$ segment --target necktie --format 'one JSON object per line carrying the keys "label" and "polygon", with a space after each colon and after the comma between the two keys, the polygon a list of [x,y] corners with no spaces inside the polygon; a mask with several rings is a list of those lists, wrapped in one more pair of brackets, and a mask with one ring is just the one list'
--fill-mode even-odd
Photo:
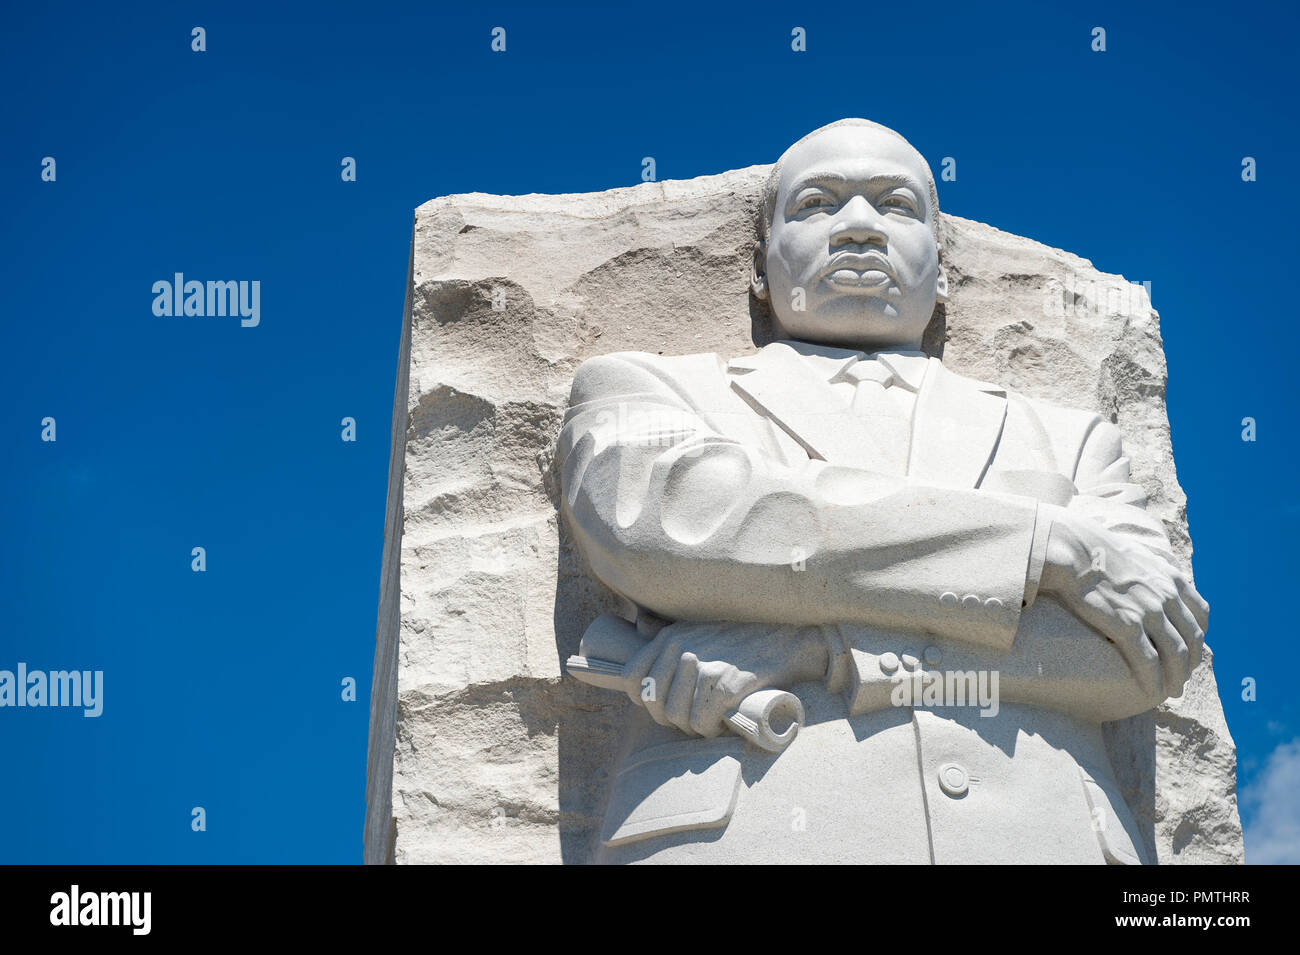
{"label": "necktie", "polygon": [[852,411],[868,420],[874,437],[880,446],[883,457],[875,469],[896,476],[905,476],[910,443],[913,397],[906,387],[895,387],[897,380],[892,372],[879,361],[867,359],[855,363],[845,370],[844,377],[856,383],[851,406]]}

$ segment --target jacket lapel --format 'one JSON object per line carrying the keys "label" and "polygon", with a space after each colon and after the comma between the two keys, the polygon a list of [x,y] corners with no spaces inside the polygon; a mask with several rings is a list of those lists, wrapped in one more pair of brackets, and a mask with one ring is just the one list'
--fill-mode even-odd
{"label": "jacket lapel", "polygon": [[914,416],[908,475],[919,482],[953,487],[972,488],[979,486],[1000,440],[1006,414],[1007,399],[1004,391],[948,371],[938,359],[931,358],[930,367],[920,391]]}
{"label": "jacket lapel", "polygon": [[787,345],[773,342],[756,354],[729,362],[732,388],[748,403],[801,445],[810,457],[841,465],[871,469],[873,461],[880,461],[881,453],[864,420],[853,413],[842,397]]}

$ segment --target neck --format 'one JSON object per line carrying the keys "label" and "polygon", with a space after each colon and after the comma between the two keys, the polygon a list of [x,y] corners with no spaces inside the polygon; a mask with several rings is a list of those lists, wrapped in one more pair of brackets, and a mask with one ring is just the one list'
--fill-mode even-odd
{"label": "neck", "polygon": [[875,342],[823,342],[801,339],[791,335],[777,322],[774,329],[777,333],[775,340],[802,345],[817,349],[833,349],[864,352],[870,354],[882,352],[893,352],[922,351],[920,339],[916,341],[883,343]]}

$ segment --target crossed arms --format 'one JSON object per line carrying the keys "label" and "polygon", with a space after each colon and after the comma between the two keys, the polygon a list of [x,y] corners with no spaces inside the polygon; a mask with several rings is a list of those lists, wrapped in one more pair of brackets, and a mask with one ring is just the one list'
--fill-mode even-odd
{"label": "crossed arms", "polygon": [[[1162,529],[1141,509],[1142,491],[1130,483],[1116,428],[1099,421],[1085,439],[1074,476],[1080,493],[1064,508],[1019,495],[918,485],[901,478],[810,460],[787,467],[753,441],[734,438],[715,426],[725,408],[701,409],[656,363],[625,354],[590,359],[577,372],[559,445],[564,512],[593,572],[602,582],[658,616],[675,621],[755,622],[788,627],[843,624],[925,633],[982,651],[1011,651],[1024,609],[1041,593],[1049,594],[1118,649],[1153,703],[1178,693],[1200,656],[1208,608],[1173,564]],[[712,718],[690,713],[702,702],[719,708],[719,697],[818,676],[826,654],[806,642],[785,655],[746,648],[734,638],[717,647],[682,647],[669,627],[628,665],[630,671],[660,674],[661,700],[649,708],[656,719],[711,736]],[[695,695],[677,692],[678,714],[666,710],[669,686],[679,672],[699,684]]]}

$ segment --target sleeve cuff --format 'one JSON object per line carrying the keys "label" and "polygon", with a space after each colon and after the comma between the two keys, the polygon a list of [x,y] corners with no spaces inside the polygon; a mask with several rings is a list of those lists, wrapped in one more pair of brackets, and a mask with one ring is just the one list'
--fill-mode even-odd
{"label": "sleeve cuff", "polygon": [[821,628],[828,645],[828,661],[825,684],[828,691],[834,693],[841,692],[847,688],[851,680],[852,664],[848,643],[840,626],[825,626]]}
{"label": "sleeve cuff", "polygon": [[1026,609],[1032,605],[1037,596],[1046,558],[1048,541],[1052,526],[1051,505],[1038,504],[1036,511],[1034,531],[1026,574],[1025,588],[1022,600],[1022,609]]}

